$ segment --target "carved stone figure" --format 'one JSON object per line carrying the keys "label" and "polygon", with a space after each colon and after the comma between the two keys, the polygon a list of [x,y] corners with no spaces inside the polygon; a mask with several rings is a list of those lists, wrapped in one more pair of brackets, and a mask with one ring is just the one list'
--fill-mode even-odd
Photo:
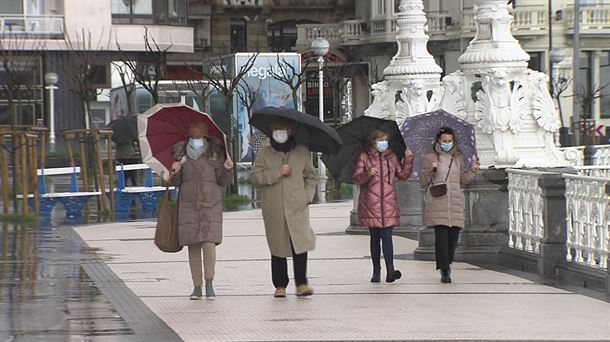
{"label": "carved stone figure", "polygon": [[530,71],[528,79],[531,91],[530,95],[532,99],[533,114],[539,127],[539,134],[543,134],[545,148],[549,154],[557,156],[555,158],[560,158],[559,151],[555,148],[554,135],[559,129],[561,125],[556,111],[554,102],[548,90],[547,86],[548,76],[540,72],[534,71]]}
{"label": "carved stone figure", "polygon": [[364,115],[386,119],[390,118],[389,104],[388,99],[389,88],[386,81],[383,81],[376,83],[371,86],[372,92],[374,99],[370,106],[364,111]]}
{"label": "carved stone figure", "polygon": [[445,76],[442,81],[443,87],[443,96],[439,108],[443,109],[447,112],[466,120],[467,115],[463,89],[465,89],[462,73],[458,71],[450,75]]}
{"label": "carved stone figure", "polygon": [[396,121],[400,124],[407,118],[415,115],[432,111],[438,107],[439,102],[437,93],[434,89],[430,89],[432,96],[428,100],[428,92],[425,88],[423,82],[420,80],[410,80],[406,82],[406,86],[402,91],[400,95],[400,101],[396,101]]}
{"label": "carved stone figure", "polygon": [[496,162],[500,164],[506,164],[511,165],[517,162],[517,158],[514,151],[513,136],[521,130],[523,124],[523,120],[527,113],[525,94],[522,84],[518,81],[514,81],[512,88],[509,82],[507,73],[503,70],[493,70],[484,76],[482,83],[482,89],[476,93],[477,101],[475,105],[475,118],[478,122],[478,126],[486,133],[491,135],[494,147],[496,151]]}

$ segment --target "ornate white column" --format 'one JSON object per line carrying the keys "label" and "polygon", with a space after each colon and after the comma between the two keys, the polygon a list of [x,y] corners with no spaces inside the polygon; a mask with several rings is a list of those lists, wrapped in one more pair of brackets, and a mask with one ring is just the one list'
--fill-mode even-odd
{"label": "ornate white column", "polygon": [[[372,90],[374,100],[370,107],[365,111],[365,115],[394,119],[400,124],[406,117],[434,110],[438,107],[440,100],[440,77],[442,70],[436,63],[433,57],[427,50],[427,43],[429,38],[425,31],[426,18],[422,0],[401,0],[397,22],[397,40],[398,50],[390,64],[384,71],[387,80],[373,85]],[[433,93],[430,99],[427,95],[430,91]]]}
{"label": "ornate white column", "polygon": [[511,167],[566,166],[565,158],[560,154],[554,143],[553,135],[560,128],[560,121],[548,89],[548,78],[545,74],[526,68],[530,57],[521,47],[510,31],[513,18],[510,14],[505,0],[478,0],[475,6],[476,34],[465,51],[459,58],[460,70],[443,78],[444,92],[440,107],[467,120],[476,125],[477,144],[482,166]]}

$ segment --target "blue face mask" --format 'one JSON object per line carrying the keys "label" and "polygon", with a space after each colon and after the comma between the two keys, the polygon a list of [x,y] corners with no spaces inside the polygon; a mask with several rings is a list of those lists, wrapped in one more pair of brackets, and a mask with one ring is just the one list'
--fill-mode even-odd
{"label": "blue face mask", "polygon": [[376,142],[376,149],[380,152],[382,153],[386,151],[387,150],[389,145],[387,140],[381,140]]}
{"label": "blue face mask", "polygon": [[440,145],[442,150],[445,152],[449,152],[453,147],[453,143],[441,143]]}
{"label": "blue face mask", "polygon": [[190,138],[189,140],[189,144],[193,149],[197,150],[203,148],[204,144],[204,140],[201,138],[198,139],[194,138]]}

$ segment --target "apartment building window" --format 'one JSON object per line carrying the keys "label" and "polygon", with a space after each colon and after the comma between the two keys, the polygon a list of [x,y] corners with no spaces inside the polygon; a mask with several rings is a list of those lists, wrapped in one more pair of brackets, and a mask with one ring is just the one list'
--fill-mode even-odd
{"label": "apartment building window", "polygon": [[543,72],[543,53],[541,52],[528,52],[530,59],[528,63],[528,68],[534,70],[538,71]]}
{"label": "apartment building window", "polygon": [[246,21],[243,19],[231,19],[230,32],[231,52],[239,52],[246,51],[247,47],[247,34]]}
{"label": "apartment building window", "polygon": [[187,4],[187,0],[112,0],[112,22],[116,24],[149,24],[172,25],[186,25]]}
{"label": "apartment building window", "polygon": [[600,87],[603,87],[602,93],[600,99],[600,114],[602,118],[610,118],[610,51],[602,51],[599,58],[600,72],[600,79],[599,83]]}
{"label": "apartment building window", "polygon": [[292,47],[296,45],[297,37],[296,21],[291,20],[272,24],[268,26],[267,32],[268,44],[271,51],[276,52],[281,52],[292,51]]}
{"label": "apartment building window", "polygon": [[400,6],[401,0],[394,0],[394,14],[398,14],[400,11]]}

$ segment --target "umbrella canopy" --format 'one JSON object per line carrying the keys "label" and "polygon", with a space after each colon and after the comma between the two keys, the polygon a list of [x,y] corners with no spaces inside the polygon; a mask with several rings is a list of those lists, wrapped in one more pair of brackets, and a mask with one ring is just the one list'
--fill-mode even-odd
{"label": "umbrella canopy", "polygon": [[136,140],[138,140],[138,136],[137,115],[128,115],[126,116],[122,116],[116,119],[111,121],[107,126],[113,130],[112,141],[116,143],[131,143]]}
{"label": "umbrella canopy", "polygon": [[385,130],[388,134],[389,147],[402,161],[406,148],[396,121],[388,120],[367,116],[361,116],[340,127],[337,131],[343,142],[343,146],[339,152],[335,155],[323,154],[322,159],[334,179],[346,183],[352,183],[352,177],[353,169],[359,154],[365,150],[368,137],[373,130],[378,129]]}
{"label": "umbrella canopy", "polygon": [[443,110],[440,109],[435,111],[408,117],[401,126],[401,132],[405,142],[414,153],[414,164],[413,175],[417,177],[421,169],[422,161],[425,154],[431,152],[437,132],[443,127],[449,127],[453,129],[455,133],[455,142],[464,155],[465,163],[465,168],[470,168],[477,156],[476,147],[475,130],[474,126],[466,121]]}
{"label": "umbrella canopy", "polygon": [[157,104],[144,113],[138,116],[138,125],[140,148],[143,162],[153,169],[157,174],[161,175],[168,174],[174,159],[171,150],[174,145],[178,142],[188,140],[188,133],[191,123],[195,121],[201,121],[207,124],[209,136],[217,139],[225,145],[225,152],[226,148],[225,135],[208,114],[203,113],[183,104]]}
{"label": "umbrella canopy", "polygon": [[271,123],[278,119],[287,119],[295,122],[296,124],[294,135],[297,144],[306,146],[312,151],[334,154],[338,152],[342,145],[341,140],[337,132],[322,122],[316,117],[293,109],[272,107],[265,107],[253,113],[250,124],[258,129],[270,138],[272,136]]}

